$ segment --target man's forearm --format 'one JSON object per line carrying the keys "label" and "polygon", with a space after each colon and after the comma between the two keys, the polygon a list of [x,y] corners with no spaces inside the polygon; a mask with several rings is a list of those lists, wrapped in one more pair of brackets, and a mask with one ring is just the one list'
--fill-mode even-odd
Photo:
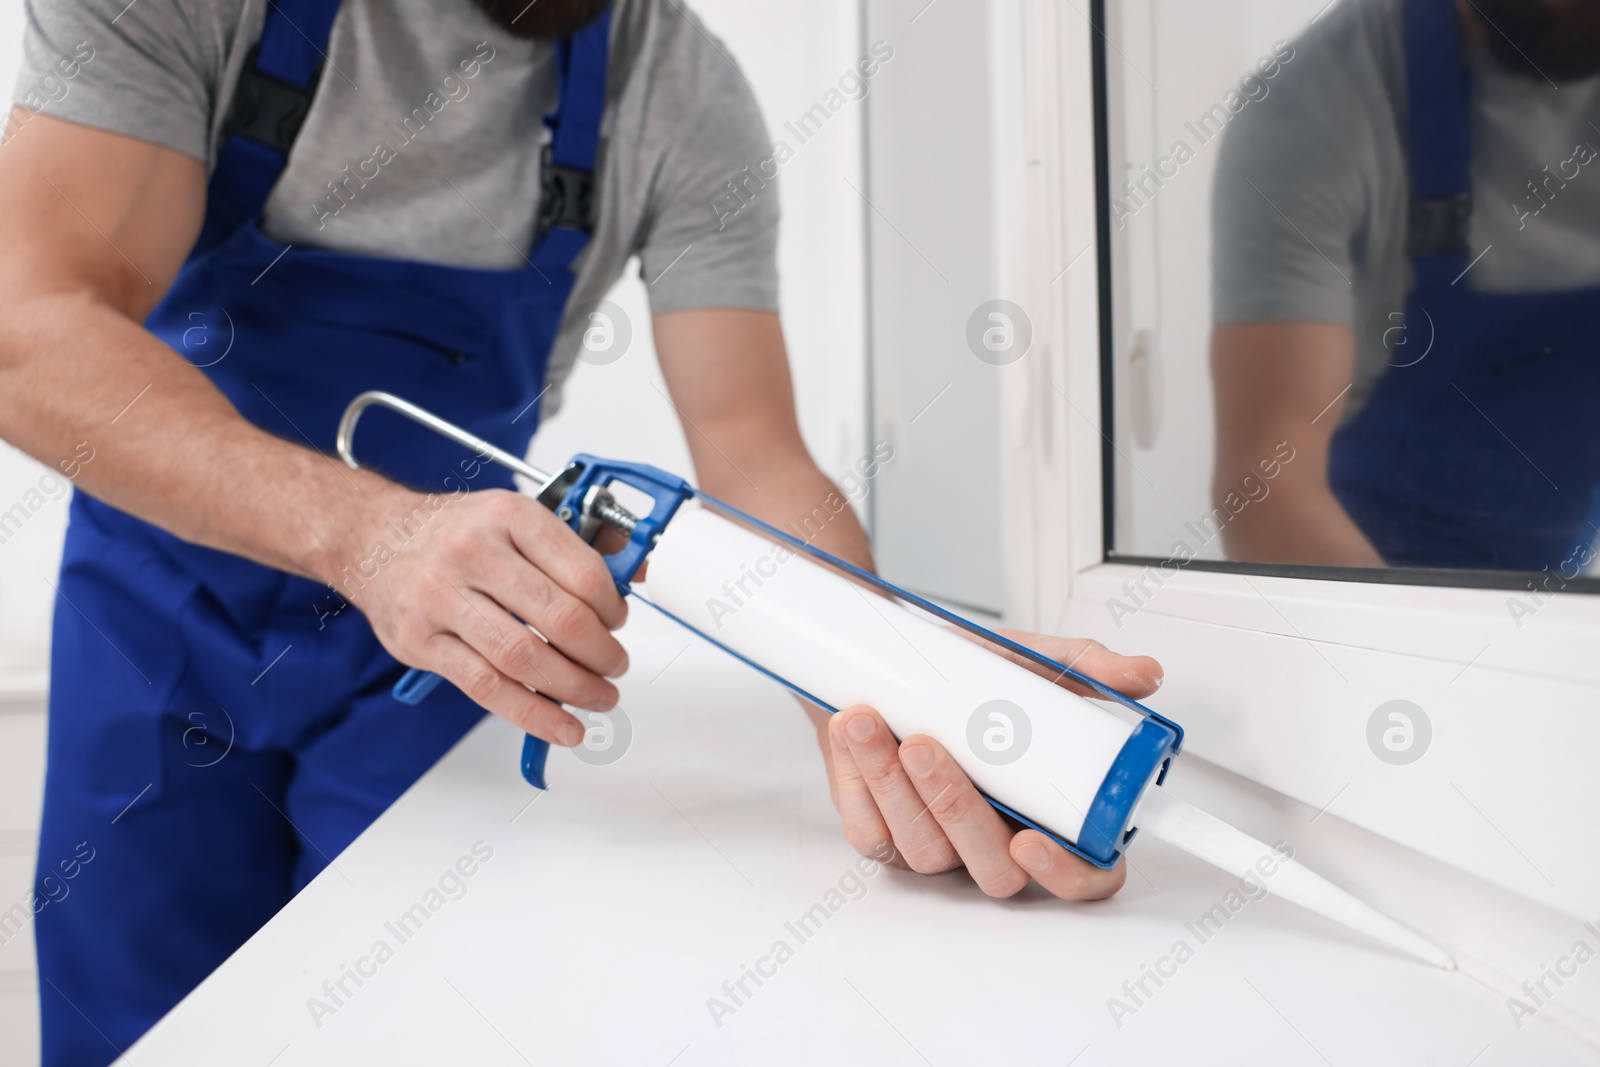
{"label": "man's forearm", "polygon": [[765,464],[744,464],[744,472],[700,472],[702,490],[829,553],[870,571],[874,569],[870,543],[845,494],[803,453],[798,456],[787,456]]}
{"label": "man's forearm", "polygon": [[870,545],[845,496],[817,466],[807,451],[798,428],[786,352],[778,315],[765,311],[713,308],[657,314],[653,320],[658,356],[693,457],[697,482],[704,491],[857,565],[871,569]]}
{"label": "man's forearm", "polygon": [[[1327,476],[1332,434],[1341,421],[1355,372],[1355,339],[1350,327],[1320,321],[1216,324],[1211,337],[1211,361],[1217,435],[1213,501],[1237,517],[1224,530],[1228,557],[1243,561],[1381,567],[1382,559],[1333,494]],[[1250,478],[1271,493],[1240,511],[1227,507],[1226,497],[1239,494],[1242,479]]]}
{"label": "man's forearm", "polygon": [[313,578],[331,581],[363,520],[408,497],[408,491],[371,473],[350,471],[336,460],[266,433],[247,422],[205,376],[117,308],[87,290],[37,294],[12,304],[0,324],[0,436],[53,468],[87,446],[93,462],[76,464],[74,482],[80,489],[189,540]]}
{"label": "man's forearm", "polygon": [[204,375],[140,325],[172,285],[201,229],[207,177],[202,163],[167,148],[45,116],[33,116],[26,137],[11,140],[0,152],[0,249],[0,437],[71,477],[82,490],[190,540],[309,576],[327,578],[336,573],[345,540],[361,532],[359,517],[402,489],[371,475],[346,471],[334,461],[250,425]]}
{"label": "man's forearm", "polygon": [[1285,475],[1260,504],[1251,504],[1223,529],[1223,537],[1228,558],[1248,562],[1363,567],[1383,567],[1384,561],[1367,537],[1346,512],[1321,475],[1295,482]]}

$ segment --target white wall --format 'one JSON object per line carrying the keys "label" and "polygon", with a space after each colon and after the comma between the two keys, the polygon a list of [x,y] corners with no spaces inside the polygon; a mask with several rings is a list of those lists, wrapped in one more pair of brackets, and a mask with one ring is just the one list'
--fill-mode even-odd
{"label": "white wall", "polygon": [[[781,296],[804,437],[824,470],[836,477],[864,454],[862,204],[844,179],[860,184],[861,132],[859,106],[846,106],[783,167],[779,179],[785,222],[780,252]],[[655,361],[643,284],[633,270],[612,295],[633,321],[634,340],[626,356],[607,366],[580,365],[569,384],[564,410],[541,430],[531,452],[536,462],[554,469],[578,450],[646,462],[690,475],[687,452],[675,412],[657,389],[664,391]],[[693,5],[739,63],[754,87],[772,131],[814,104],[860,56],[856,0],[766,0],[757,6],[725,0],[701,0]],[[0,685],[38,687],[47,661],[52,588],[66,516],[66,499],[50,502],[0,549]],[[47,469],[0,444],[0,511],[19,500]],[[0,3],[0,84],[9,92],[20,50],[21,4]]]}
{"label": "white wall", "polygon": [[[55,500],[42,493],[27,500],[45,499],[43,507],[0,547],[0,690],[37,690],[42,686],[54,594],[51,585],[58,567],[69,499],[63,494]],[[60,492],[57,480],[48,478],[50,469],[0,443],[0,513],[23,501],[30,490],[38,490],[42,481]]]}

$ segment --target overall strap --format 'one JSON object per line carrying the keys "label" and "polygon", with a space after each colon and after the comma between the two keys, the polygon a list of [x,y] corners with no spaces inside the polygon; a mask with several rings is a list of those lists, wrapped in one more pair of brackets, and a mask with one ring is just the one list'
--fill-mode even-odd
{"label": "overall strap", "polygon": [[199,255],[226,240],[240,227],[258,215],[286,165],[289,152],[308,113],[322,73],[329,36],[341,0],[268,0],[261,38],[248,57],[235,89],[223,133],[224,139],[209,186],[206,220],[192,255]]}
{"label": "overall strap", "polygon": [[1404,13],[1404,30],[1408,127],[1407,147],[1410,188],[1407,251],[1414,268],[1416,289],[1446,288],[1462,273],[1468,261],[1468,227],[1471,209],[1471,75],[1462,57],[1459,18],[1455,0],[1407,0]]}
{"label": "overall strap", "polygon": [[550,270],[569,271],[573,261],[586,247],[598,213],[596,164],[606,100],[612,9],[608,6],[596,19],[557,45],[558,99],[556,110],[544,118],[551,139],[542,151],[540,180],[541,196],[531,263],[542,275]]}

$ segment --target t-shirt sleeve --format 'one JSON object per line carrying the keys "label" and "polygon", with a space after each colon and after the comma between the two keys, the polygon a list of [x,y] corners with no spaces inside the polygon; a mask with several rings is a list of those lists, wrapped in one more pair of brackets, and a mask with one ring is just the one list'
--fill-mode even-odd
{"label": "t-shirt sleeve", "polygon": [[721,44],[707,34],[690,13],[683,12],[674,47],[683,59],[672,76],[678,83],[673,91],[658,93],[653,121],[672,138],[654,181],[637,248],[653,313],[715,307],[778,310],[777,243],[780,217],[774,149],[750,84]]}
{"label": "t-shirt sleeve", "polygon": [[1284,64],[1266,97],[1245,106],[1223,133],[1212,198],[1213,254],[1213,313],[1215,322],[1322,321],[1349,324],[1353,318],[1360,246],[1369,214],[1371,131],[1360,119],[1367,111],[1335,56],[1302,48],[1302,55]]}
{"label": "t-shirt sleeve", "polygon": [[84,0],[27,0],[22,62],[12,101],[28,110],[169,147],[207,163],[213,114],[229,45],[241,14],[238,0]]}

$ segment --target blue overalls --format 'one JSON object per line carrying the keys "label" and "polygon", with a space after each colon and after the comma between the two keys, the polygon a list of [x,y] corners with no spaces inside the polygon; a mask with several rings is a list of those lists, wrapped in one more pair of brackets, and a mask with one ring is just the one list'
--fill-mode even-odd
{"label": "blue overalls", "polygon": [[[479,720],[483,711],[448,685],[422,706],[400,705],[389,692],[404,669],[380,645],[363,617],[326,586],[190,543],[80,493],[73,500],[54,620],[47,774],[38,866],[41,897],[69,889],[35,916],[46,1065],[107,1064],[245,941]],[[525,269],[466,269],[279,245],[262,234],[258,220],[313,94],[338,0],[277,0],[268,6],[259,51],[235,95],[228,135],[212,177],[203,236],[147,327],[203,370],[247,419],[273,433],[332,455],[340,411],[362,390],[384,389],[409,397],[517,455],[533,435],[549,356],[592,224],[594,171],[605,99],[610,13],[558,44],[559,100],[543,170],[540,237]],[[362,424],[362,457],[399,480],[431,492],[511,486],[509,474],[386,412],[373,410]]]}
{"label": "blue overalls", "polygon": [[1332,439],[1329,480],[1344,506],[1390,565],[1536,571],[1548,567],[1570,577],[1580,569],[1600,531],[1591,522],[1600,479],[1600,288],[1531,293],[1482,292],[1473,288],[1467,268],[1481,249],[1468,248],[1467,223],[1471,208],[1471,75],[1463,60],[1456,0],[1408,0],[1404,13],[1410,185],[1409,254],[1415,278],[1404,311],[1405,358],[1386,368],[1371,397]]}

